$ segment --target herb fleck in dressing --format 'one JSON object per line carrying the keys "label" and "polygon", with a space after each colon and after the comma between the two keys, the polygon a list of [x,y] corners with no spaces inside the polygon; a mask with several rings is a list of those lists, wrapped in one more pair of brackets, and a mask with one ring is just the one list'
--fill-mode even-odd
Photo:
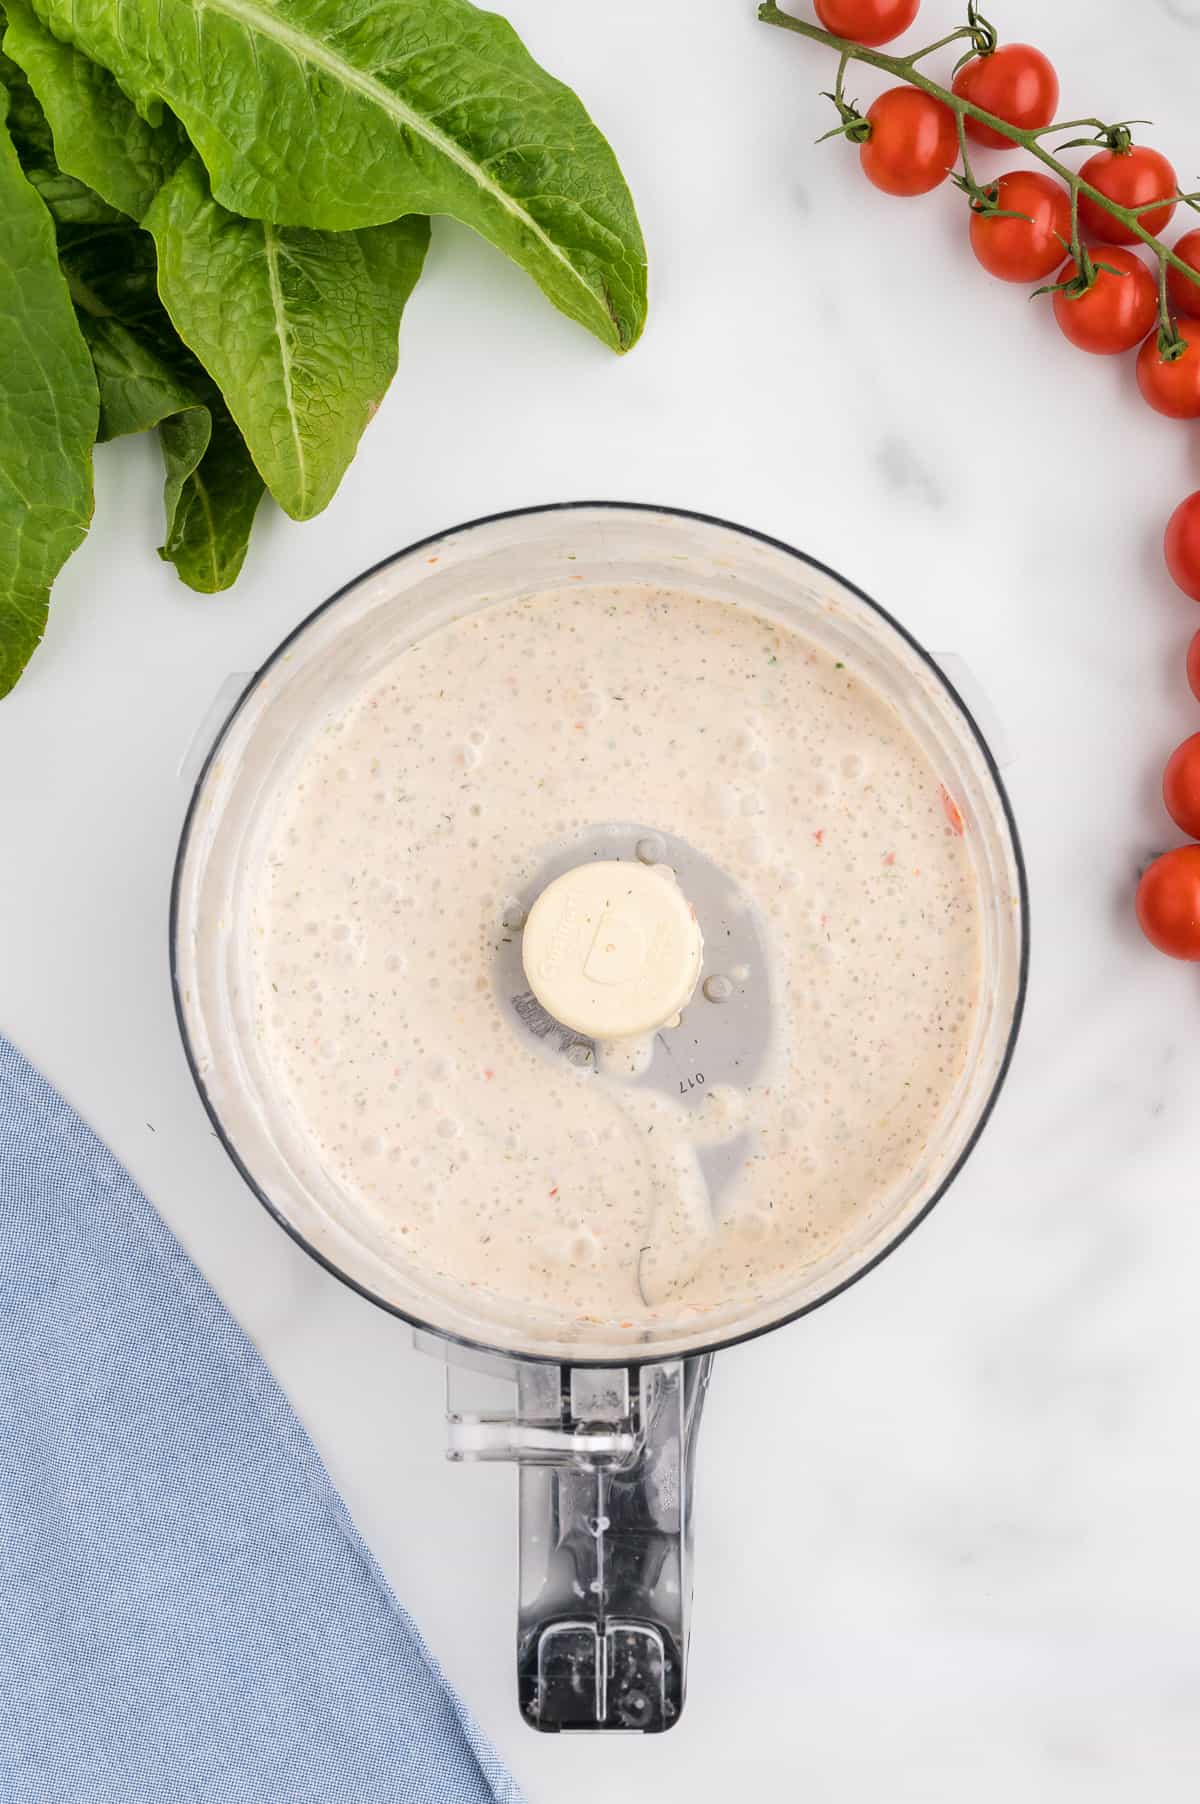
{"label": "herb fleck in dressing", "polygon": [[[402,653],[313,737],[263,863],[252,922],[259,1035],[297,1122],[364,1231],[415,1271],[487,1292],[515,1316],[532,1309],[637,1327],[789,1293],[812,1264],[871,1221],[923,1160],[967,1062],[980,990],[980,900],[961,813],[890,703],[817,643],[747,609],[677,591],[567,588],[468,615]],[[632,1081],[642,1060],[607,1047],[598,1061],[551,1060],[504,1006],[492,981],[496,947],[522,930],[519,898],[547,860],[597,824],[623,820],[657,826],[686,840],[722,868],[764,924],[772,1002],[770,1057],[749,1088],[707,1085],[682,1102]],[[745,1153],[735,1180],[710,1197],[697,1153],[736,1140]],[[709,980],[684,1010],[718,1013],[732,986],[764,974],[705,965]]]}

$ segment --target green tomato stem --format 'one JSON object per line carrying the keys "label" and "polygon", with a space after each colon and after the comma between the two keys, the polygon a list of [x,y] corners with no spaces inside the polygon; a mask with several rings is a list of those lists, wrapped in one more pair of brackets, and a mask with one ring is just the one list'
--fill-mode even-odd
{"label": "green tomato stem", "polygon": [[960,151],[963,167],[963,172],[968,188],[968,192],[974,194],[978,192],[978,185],[975,180],[968,149],[963,116],[959,114],[956,121]]}
{"label": "green tomato stem", "polygon": [[1080,183],[1077,176],[1072,176],[1070,184],[1071,226],[1071,235],[1070,254],[1078,269],[1083,269],[1084,254],[1079,224],[1079,211]]}
{"label": "green tomato stem", "polygon": [[1160,258],[1158,276],[1159,304],[1159,319],[1157,348],[1160,359],[1167,363],[1175,362],[1185,354],[1188,348],[1188,341],[1184,339],[1171,312],[1168,291],[1168,266],[1165,259]]}
{"label": "green tomato stem", "polygon": [[[1056,121],[1041,127],[1033,128],[1029,135],[1036,138],[1074,129],[1092,128],[1100,134],[1109,130],[1105,122],[1095,118],[1081,118],[1067,121]],[[1100,147],[1102,141],[1098,138],[1094,142]]]}
{"label": "green tomato stem", "polygon": [[974,41],[975,32],[970,26],[960,28],[925,48],[915,53],[907,60],[914,65],[940,50],[968,38]]}
{"label": "green tomato stem", "polygon": [[[1039,139],[1062,130],[1092,125],[1104,133],[1112,129],[1099,120],[1077,120],[1026,130],[1010,124],[922,74],[916,64],[940,44],[902,58],[837,36],[812,23],[795,17],[767,0],[758,9],[759,21],[799,34],[840,54],[844,64],[856,60],[917,88],[943,103],[955,113],[965,152],[965,120],[970,117],[1027,152],[1060,177],[1072,190],[1073,254],[1079,262],[1078,204],[1081,193],[1118,222],[1154,253],[1162,268],[1164,285],[1166,266],[1173,266],[1194,281],[1198,273],[1141,224],[1140,209],[1125,207],[1101,192],[1043,147]],[[973,27],[955,37],[972,34]]]}

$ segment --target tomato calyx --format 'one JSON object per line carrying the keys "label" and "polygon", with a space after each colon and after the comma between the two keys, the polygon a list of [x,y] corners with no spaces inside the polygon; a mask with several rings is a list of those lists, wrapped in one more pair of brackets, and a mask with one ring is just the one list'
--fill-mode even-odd
{"label": "tomato calyx", "polygon": [[1018,219],[1033,224],[1029,215],[1011,208],[1004,208],[1000,203],[1000,185],[998,180],[991,183],[986,187],[981,187],[970,173],[954,172],[951,177],[953,184],[963,193],[968,196],[971,212],[980,217],[992,219]]}
{"label": "tomato calyx", "polygon": [[[1130,273],[1109,263],[1095,260],[1086,245],[1081,245],[1070,253],[1076,265],[1076,274],[1063,282],[1045,285],[1035,290],[1030,298],[1035,299],[1043,295],[1061,295],[1070,300],[1081,300],[1095,287],[1101,271],[1123,279]],[[1182,355],[1181,351],[1175,351],[1174,356]]]}
{"label": "tomato calyx", "polygon": [[820,136],[816,141],[819,145],[837,137],[845,137],[849,142],[859,145],[869,142],[872,135],[872,125],[862,112],[857,102],[845,99],[840,73],[837,91],[821,91],[821,96],[831,101],[838,110],[841,123]]}
{"label": "tomato calyx", "polygon": [[1133,138],[1130,128],[1132,124],[1148,124],[1148,121],[1132,121],[1116,124],[1100,135],[1098,142],[1117,155],[1129,155],[1133,147]]}
{"label": "tomato calyx", "polygon": [[1073,148],[1090,149],[1107,149],[1117,155],[1123,156],[1131,153],[1135,145],[1131,128],[1135,126],[1150,125],[1151,121],[1136,119],[1112,124],[1089,120],[1076,123],[1094,124],[1096,129],[1093,135],[1065,141],[1055,147],[1060,152]]}
{"label": "tomato calyx", "polygon": [[1188,351],[1190,341],[1181,334],[1177,318],[1168,314],[1163,317],[1158,328],[1157,337],[1157,354],[1161,362],[1169,364],[1179,361]]}
{"label": "tomato calyx", "polygon": [[955,75],[972,60],[993,55],[999,47],[1000,41],[998,32],[994,25],[981,14],[976,0],[969,0],[967,26],[964,36],[968,37],[971,46],[958,61],[953,71]]}

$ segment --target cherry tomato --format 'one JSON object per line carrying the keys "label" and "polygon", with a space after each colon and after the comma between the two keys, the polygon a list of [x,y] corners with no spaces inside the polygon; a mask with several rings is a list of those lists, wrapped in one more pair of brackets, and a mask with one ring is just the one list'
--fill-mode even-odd
{"label": "cherry tomato", "polygon": [[928,193],[945,181],[958,158],[959,147],[954,113],[941,102],[907,85],[884,92],[871,106],[866,116],[871,126],[871,136],[860,148],[861,165],[870,182],[893,196],[910,197]]}
{"label": "cherry tomato", "polygon": [[1200,845],[1179,847],[1157,859],[1145,872],[1139,884],[1136,902],[1138,918],[1144,934],[1157,949],[1174,958],[1189,961],[1200,961]]}
{"label": "cherry tomato", "polygon": [[[1153,235],[1159,236],[1175,214],[1178,183],[1175,169],[1165,156],[1151,147],[1138,145],[1124,151],[1102,150],[1085,162],[1080,172],[1082,179],[1120,205],[1132,208],[1162,198],[1163,206],[1140,215],[1142,226]],[[1131,244],[1138,242],[1136,234],[1087,195],[1080,194],[1079,217],[1086,236],[1112,243]]]}
{"label": "cherry tomato", "polygon": [[815,0],[815,9],[822,25],[833,34],[867,46],[877,47],[897,37],[913,23],[919,10],[920,0]]}
{"label": "cherry tomato", "polygon": [[[1055,69],[1042,52],[1027,44],[1006,44],[988,55],[971,58],[953,79],[953,91],[979,108],[1021,129],[1030,130],[1052,123],[1059,100],[1059,82]],[[977,142],[992,148],[1011,148],[1011,142],[994,129],[967,116],[964,122],[967,135]]]}
{"label": "cherry tomato", "polygon": [[1175,254],[1197,271],[1197,278],[1194,282],[1173,266],[1169,266],[1167,278],[1170,303],[1175,312],[1191,316],[1200,316],[1200,228],[1184,234],[1173,247]]}
{"label": "cherry tomato", "polygon": [[1187,673],[1189,684],[1194,695],[1200,701],[1200,632],[1197,632],[1190,645],[1187,657]]}
{"label": "cherry tomato", "polygon": [[1193,839],[1200,839],[1200,732],[1181,743],[1169,760],[1164,774],[1163,799],[1168,812],[1177,826]]}
{"label": "cherry tomato", "polygon": [[1187,595],[1200,602],[1200,491],[1186,499],[1175,511],[1168,524],[1165,539],[1165,552],[1167,564],[1174,581]]}
{"label": "cherry tomato", "polygon": [[[1156,320],[1158,309],[1157,286],[1145,264],[1130,250],[1101,244],[1092,250],[1094,261],[1111,267],[1098,269],[1096,282],[1086,294],[1075,298],[1061,290],[1054,295],[1054,312],[1061,331],[1077,348],[1098,355],[1114,355],[1130,350],[1144,338]],[[1074,280],[1078,272],[1074,260],[1069,260],[1059,275],[1059,284]]]}
{"label": "cherry tomato", "polygon": [[1200,419],[1200,320],[1179,320],[1176,326],[1187,343],[1187,350],[1175,361],[1165,361],[1158,352],[1158,328],[1153,329],[1142,346],[1137,362],[1137,378],[1141,392],[1148,405],[1164,416],[1178,420]]}
{"label": "cherry tomato", "polygon": [[1029,284],[1046,278],[1058,268],[1071,238],[1071,211],[1069,193],[1062,183],[1041,172],[1018,170],[999,177],[997,203],[1004,211],[1021,216],[1004,218],[973,211],[970,223],[970,239],[975,255],[984,268],[1001,280]]}

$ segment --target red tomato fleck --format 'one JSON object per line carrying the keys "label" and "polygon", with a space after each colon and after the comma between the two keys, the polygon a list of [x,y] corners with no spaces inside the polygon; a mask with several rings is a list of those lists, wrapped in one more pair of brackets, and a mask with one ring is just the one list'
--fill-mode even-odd
{"label": "red tomato fleck", "polygon": [[822,845],[824,840],[824,830],[817,830],[813,835],[814,840],[818,845]]}
{"label": "red tomato fleck", "polygon": [[940,785],[940,794],[943,811],[952,830],[956,836],[963,836],[965,829],[964,819],[958,806],[944,785]]}
{"label": "red tomato fleck", "polygon": [[896,863],[896,854],[892,852],[884,856],[883,862],[886,867],[894,867]]}

